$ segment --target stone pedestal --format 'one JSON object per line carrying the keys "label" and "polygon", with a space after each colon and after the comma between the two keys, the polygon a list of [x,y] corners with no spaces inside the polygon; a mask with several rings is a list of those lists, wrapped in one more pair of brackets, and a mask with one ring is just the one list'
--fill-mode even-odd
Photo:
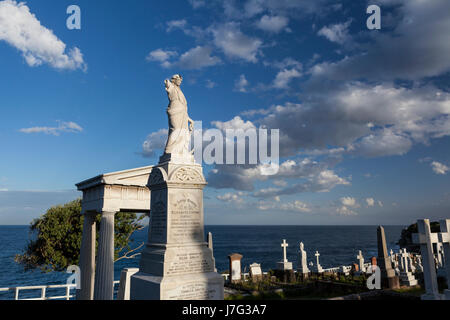
{"label": "stone pedestal", "polygon": [[404,272],[400,273],[400,279],[402,283],[408,286],[414,286],[418,284],[418,282],[417,280],[411,272]]}
{"label": "stone pedestal", "polygon": [[293,266],[292,262],[285,261],[287,262],[277,262],[277,270],[284,271],[289,270],[293,270]]}
{"label": "stone pedestal", "polygon": [[170,160],[154,167],[150,175],[148,185],[151,191],[151,209],[148,241],[142,255],[140,263],[140,271],[131,277],[131,300],[222,300],[224,296],[224,282],[222,276],[215,272],[215,264],[212,252],[205,241],[204,236],[203,189],[206,183],[202,173],[202,167],[192,162],[187,164],[185,159],[178,159],[163,157],[161,161]]}

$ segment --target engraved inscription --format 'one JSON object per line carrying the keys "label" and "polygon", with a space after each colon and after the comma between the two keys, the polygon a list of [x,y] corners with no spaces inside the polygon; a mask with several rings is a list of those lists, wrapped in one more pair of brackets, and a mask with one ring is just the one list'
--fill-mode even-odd
{"label": "engraved inscription", "polygon": [[175,242],[184,242],[189,241],[193,242],[202,241],[202,225],[201,208],[197,203],[193,195],[186,193],[182,193],[182,195],[173,202],[170,214],[170,241]]}
{"label": "engraved inscription", "polygon": [[167,293],[167,299],[172,300],[209,300],[213,299],[216,295],[216,289],[210,286],[206,283],[200,282],[195,283],[187,283],[184,285],[168,292]]}
{"label": "engraved inscription", "polygon": [[182,274],[195,273],[210,272],[214,272],[214,268],[211,257],[204,256],[202,252],[193,252],[189,253],[178,253],[172,261],[171,260],[166,273],[167,275]]}
{"label": "engraved inscription", "polygon": [[164,199],[165,191],[153,191],[152,194],[151,206],[150,223],[150,242],[165,242],[166,231],[167,221],[167,210],[166,205]]}

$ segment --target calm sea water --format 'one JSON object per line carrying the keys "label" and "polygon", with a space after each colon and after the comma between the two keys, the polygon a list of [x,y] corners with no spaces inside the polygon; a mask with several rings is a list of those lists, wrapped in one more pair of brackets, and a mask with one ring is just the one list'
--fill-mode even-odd
{"label": "calm sea water", "polygon": [[[316,250],[320,252],[320,264],[325,268],[349,265],[357,260],[356,255],[360,249],[367,260],[377,255],[377,245],[376,226],[206,226],[204,231],[213,233],[214,254],[216,261],[216,266],[219,272],[228,270],[228,261],[227,256],[232,253],[239,253],[243,255],[242,266],[248,270],[248,266],[254,262],[260,263],[264,271],[275,268],[277,262],[282,260],[282,252],[281,243],[284,238],[289,244],[287,251],[289,261],[294,262],[294,268],[296,265],[299,242],[302,241],[308,254],[308,261],[315,261],[314,254]],[[14,262],[14,256],[23,251],[29,238],[28,226],[0,226],[0,288],[8,287],[66,283],[69,274],[56,272],[44,273],[37,271],[24,272],[22,267]],[[400,237],[402,226],[385,226],[388,249],[398,250],[396,243]],[[128,267],[139,267],[139,256],[133,259],[121,260],[115,264],[115,279],[119,281],[121,269]],[[136,233],[133,239],[136,246],[146,240],[148,228]],[[0,299],[6,299],[12,295],[0,294]]]}

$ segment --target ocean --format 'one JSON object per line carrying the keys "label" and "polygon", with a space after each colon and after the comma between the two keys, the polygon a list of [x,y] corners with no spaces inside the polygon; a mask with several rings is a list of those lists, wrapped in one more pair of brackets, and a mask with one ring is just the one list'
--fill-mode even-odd
{"label": "ocean", "polygon": [[[319,250],[320,256],[320,263],[324,269],[357,262],[356,257],[360,249],[367,263],[372,256],[377,256],[377,226],[205,226],[205,232],[211,232],[213,236],[214,255],[218,272],[228,271],[228,255],[234,253],[243,254],[242,265],[243,269],[248,272],[248,266],[255,262],[261,264],[263,271],[275,268],[278,261],[282,261],[283,252],[281,245],[284,238],[289,245],[287,249],[288,260],[294,263],[294,269],[297,265],[297,254],[300,242],[304,243],[308,256],[308,261],[315,261],[314,253]],[[24,272],[23,267],[14,262],[14,256],[24,251],[29,238],[29,226],[0,226],[0,288],[22,286],[58,284],[65,284],[69,274],[61,272],[42,273],[39,270]],[[400,249],[396,243],[400,237],[402,229],[406,226],[385,226],[388,250],[393,249],[394,251]],[[120,280],[120,273],[123,268],[139,266],[139,256],[133,259],[124,259],[115,263],[115,280]],[[132,248],[147,240],[148,227],[134,234]],[[0,299],[11,299],[12,293],[0,293]],[[29,297],[28,293],[24,292],[22,297]]]}

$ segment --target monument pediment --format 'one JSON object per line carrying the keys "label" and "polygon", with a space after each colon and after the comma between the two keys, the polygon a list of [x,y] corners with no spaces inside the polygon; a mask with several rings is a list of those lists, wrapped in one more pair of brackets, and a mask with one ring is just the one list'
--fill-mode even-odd
{"label": "monument pediment", "polygon": [[82,191],[100,185],[118,185],[129,186],[146,187],[147,185],[150,174],[154,166],[146,166],[127,170],[108,173],[104,174],[88,179],[76,184],[78,190]]}

